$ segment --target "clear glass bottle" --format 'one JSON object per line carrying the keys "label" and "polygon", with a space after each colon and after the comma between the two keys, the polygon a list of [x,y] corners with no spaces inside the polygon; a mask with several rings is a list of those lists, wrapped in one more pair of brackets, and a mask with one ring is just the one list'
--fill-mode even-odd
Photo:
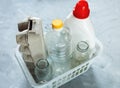
{"label": "clear glass bottle", "polygon": [[47,81],[51,80],[53,75],[52,74],[53,71],[51,70],[53,70],[51,65],[52,63],[51,64],[49,60],[49,63],[47,59],[39,59],[39,60],[36,64],[35,69],[35,73],[38,83],[42,84],[47,82]]}
{"label": "clear glass bottle", "polygon": [[55,20],[53,20],[52,23],[52,29],[54,29],[50,32],[46,34],[47,43],[48,49],[49,54],[54,62],[54,75],[55,77],[61,74],[62,74],[70,69],[71,61],[72,54],[71,47],[71,37],[70,32],[68,28],[64,28],[63,26],[63,22],[61,20],[57,19]]}
{"label": "clear glass bottle", "polygon": [[78,43],[75,49],[74,48],[74,52],[72,60],[72,68],[73,68],[88,60],[91,58],[91,49],[89,47],[88,43],[85,41],[82,41],[78,42]]}

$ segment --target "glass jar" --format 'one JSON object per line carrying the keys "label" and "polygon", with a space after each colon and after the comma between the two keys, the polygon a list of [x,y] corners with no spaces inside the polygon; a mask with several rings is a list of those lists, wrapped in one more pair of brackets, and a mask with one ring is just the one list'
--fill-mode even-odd
{"label": "glass jar", "polygon": [[79,43],[77,44],[75,49],[74,50],[72,61],[72,68],[77,66],[86,61],[87,59],[88,61],[90,57],[91,59],[91,49],[89,47],[88,43],[85,41],[79,41],[81,42],[77,42]]}
{"label": "glass jar", "polygon": [[53,75],[52,74],[53,71],[51,70],[53,70],[51,64],[51,62],[46,59],[39,59],[37,63],[36,62],[35,70],[35,74],[38,81],[38,83],[43,84],[41,83],[45,83],[50,80],[51,80]]}

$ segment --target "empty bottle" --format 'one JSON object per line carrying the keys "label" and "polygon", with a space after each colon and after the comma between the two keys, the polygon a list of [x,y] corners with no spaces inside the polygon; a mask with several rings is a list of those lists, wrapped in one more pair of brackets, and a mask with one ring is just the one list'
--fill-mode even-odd
{"label": "empty bottle", "polygon": [[38,59],[40,60],[36,63],[35,70],[35,74],[37,79],[40,84],[45,83],[50,80],[52,79],[52,67],[50,61],[49,63],[47,59]]}
{"label": "empty bottle", "polygon": [[91,49],[89,47],[88,43],[84,41],[82,41],[78,43],[76,49],[74,50],[72,62],[72,68],[73,68],[81,64],[82,63],[83,63],[91,58]]}
{"label": "empty bottle", "polygon": [[55,72],[54,76],[57,76],[69,70],[70,68],[70,62],[72,55],[71,48],[70,44],[71,46],[71,37],[70,32],[68,28],[63,28],[63,22],[61,20],[57,19],[55,20],[53,20],[52,23],[52,28],[53,30],[46,35],[47,39],[47,43],[49,55],[50,55],[54,62],[54,74]]}
{"label": "empty bottle", "polygon": [[81,58],[78,58],[82,56],[78,53],[77,55],[76,50],[77,52],[77,48],[80,42],[81,43],[83,41],[87,43],[89,45],[89,49],[92,50],[90,54],[94,54],[94,52],[93,52],[95,49],[96,41],[95,43],[96,37],[94,31],[94,29],[90,20],[90,16],[88,15],[90,15],[90,11],[88,3],[86,0],[80,0],[76,5],[73,11],[67,18],[65,21],[65,27],[68,27],[70,29],[72,38],[72,47],[74,51],[72,52],[76,53],[73,57],[74,59],[76,58],[80,59]]}

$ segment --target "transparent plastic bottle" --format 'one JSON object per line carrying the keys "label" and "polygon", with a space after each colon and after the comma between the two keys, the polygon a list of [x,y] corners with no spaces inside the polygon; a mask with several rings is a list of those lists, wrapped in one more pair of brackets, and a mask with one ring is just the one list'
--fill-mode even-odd
{"label": "transparent plastic bottle", "polygon": [[55,20],[53,20],[52,23],[52,28],[53,30],[46,35],[47,39],[47,43],[49,55],[50,55],[54,62],[54,76],[57,76],[69,70],[70,68],[71,62],[70,64],[72,55],[71,49],[71,45],[70,47],[71,43],[71,37],[70,32],[68,28],[63,28],[63,22],[61,20],[57,19]]}
{"label": "transparent plastic bottle", "polygon": [[72,68],[73,68],[81,64],[82,63],[83,63],[88,60],[92,57],[91,53],[91,49],[89,47],[88,43],[85,41],[81,41],[80,43],[79,41],[74,51],[72,61]]}
{"label": "transparent plastic bottle", "polygon": [[43,84],[41,83],[46,83],[48,81],[52,79],[52,71],[53,73],[52,69],[53,70],[51,65],[52,63],[51,64],[49,60],[49,63],[47,59],[38,59],[40,60],[36,63],[35,70],[35,74],[38,81],[38,83]]}

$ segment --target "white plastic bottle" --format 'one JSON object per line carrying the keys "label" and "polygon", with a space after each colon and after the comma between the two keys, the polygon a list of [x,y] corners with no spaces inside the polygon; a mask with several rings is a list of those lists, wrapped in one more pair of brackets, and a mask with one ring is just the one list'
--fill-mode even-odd
{"label": "white plastic bottle", "polygon": [[54,63],[54,73],[55,73],[54,75],[55,77],[61,74],[62,74],[70,69],[71,61],[70,61],[72,53],[71,55],[71,53],[70,44],[71,46],[70,42],[71,44],[71,38],[70,34],[69,29],[63,27],[63,22],[61,20],[57,19],[55,20],[53,20],[52,23],[52,29],[54,29],[50,32],[46,34],[47,44],[48,48],[48,52],[52,59]]}
{"label": "white plastic bottle", "polygon": [[[89,49],[94,50],[95,48],[95,36],[93,27],[89,17],[90,12],[89,7],[87,1],[83,0],[82,0],[78,2],[75,7],[73,11],[67,18],[64,23],[66,28],[67,27],[70,29],[72,38],[72,46],[74,51],[72,52],[76,53],[77,49],[77,44],[78,46],[79,42],[83,41],[87,42],[88,46],[89,44]],[[77,56],[73,57],[75,58],[79,57]]]}

